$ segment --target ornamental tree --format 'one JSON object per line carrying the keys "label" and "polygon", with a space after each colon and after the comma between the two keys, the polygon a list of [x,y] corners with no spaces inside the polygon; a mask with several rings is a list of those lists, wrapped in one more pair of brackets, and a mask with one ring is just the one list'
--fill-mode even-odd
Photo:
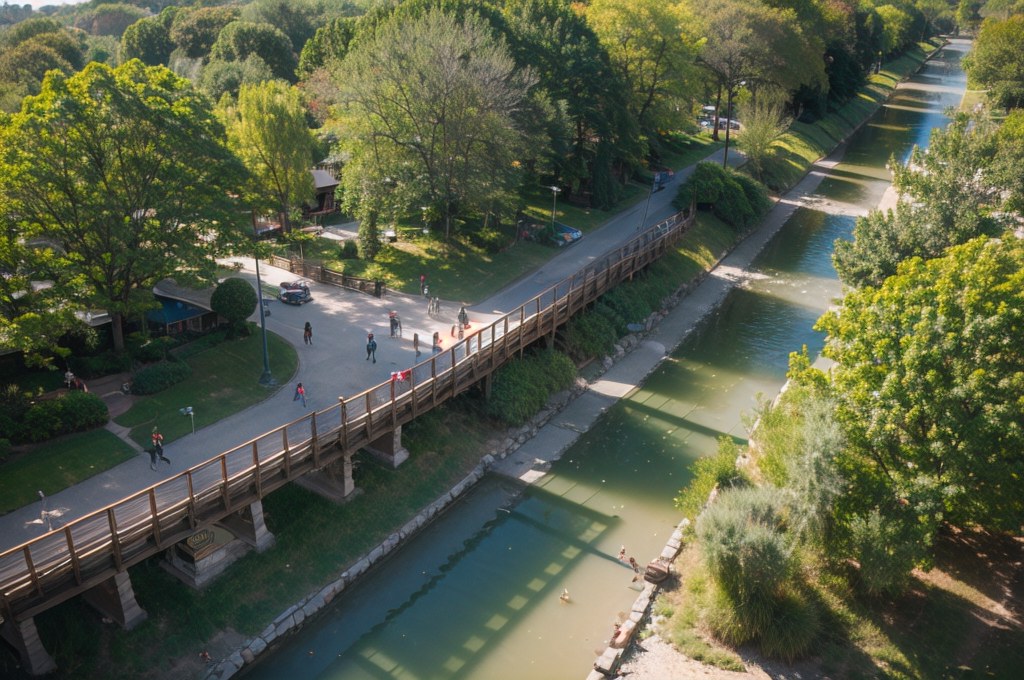
{"label": "ornamental tree", "polygon": [[136,59],[115,69],[95,63],[71,77],[48,73],[39,96],[26,98],[22,111],[0,122],[0,190],[23,237],[43,237],[59,245],[67,255],[72,273],[86,283],[90,306],[106,310],[112,315],[114,347],[123,351],[122,319],[153,305],[152,284],[170,275],[182,283],[212,279],[220,249],[236,241],[248,219],[232,196],[241,194],[245,170],[227,147],[224,129],[205,98],[194,91],[190,83],[163,67],[146,67]]}
{"label": "ornamental tree", "polygon": [[229,321],[229,332],[231,336],[245,335],[247,328],[246,321],[256,309],[257,303],[257,297],[252,285],[246,280],[239,278],[229,278],[218,285],[211,298],[211,308],[218,314]]}

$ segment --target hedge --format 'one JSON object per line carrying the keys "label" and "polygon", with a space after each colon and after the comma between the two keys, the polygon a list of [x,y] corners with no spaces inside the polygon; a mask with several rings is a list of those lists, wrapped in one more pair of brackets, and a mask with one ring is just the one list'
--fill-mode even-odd
{"label": "hedge", "polygon": [[188,378],[192,372],[191,366],[186,362],[176,359],[171,361],[164,361],[154,364],[139,371],[134,376],[132,388],[132,393],[138,395],[154,394]]}
{"label": "hedge", "polygon": [[553,393],[571,388],[576,378],[575,366],[569,357],[559,352],[549,350],[537,355],[514,359],[500,369],[495,375],[491,396],[486,405],[487,414],[513,426],[521,424],[540,410]]}
{"label": "hedge", "polygon": [[134,358],[128,353],[119,353],[108,351],[91,357],[69,357],[67,363],[70,370],[77,376],[84,379],[93,379],[117,373],[129,372],[133,368]]}
{"label": "hedge", "polygon": [[91,393],[72,391],[55,400],[42,401],[32,406],[25,415],[22,435],[24,439],[33,442],[40,442],[60,436],[92,429],[104,425],[109,419],[108,409],[100,397]]}

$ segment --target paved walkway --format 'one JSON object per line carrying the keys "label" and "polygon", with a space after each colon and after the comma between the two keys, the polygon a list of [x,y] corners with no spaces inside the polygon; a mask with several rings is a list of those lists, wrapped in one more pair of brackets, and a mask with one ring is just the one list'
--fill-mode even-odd
{"label": "paved walkway", "polygon": [[[335,405],[339,395],[352,396],[389,379],[391,373],[418,363],[412,344],[413,333],[420,333],[421,361],[429,356],[432,333],[438,331],[445,349],[456,340],[450,336],[459,308],[457,303],[442,301],[441,314],[427,315],[425,298],[389,291],[384,300],[360,293],[313,282],[309,284],[314,301],[298,307],[271,300],[267,328],[292,344],[300,356],[296,376],[273,375],[285,387],[268,395],[267,400],[166,445],[165,454],[172,462],[153,471],[146,453],[49,497],[48,507],[58,526],[131,495],[312,411]],[[617,215],[541,267],[470,310],[470,323],[484,325],[597,259],[634,236],[645,208],[643,202]],[[34,503],[0,517],[0,552],[44,534],[40,503]],[[670,204],[678,186],[694,170],[691,166],[677,173],[672,184],[652,196],[646,225],[652,225],[676,212]],[[296,278],[295,274],[260,263],[262,283],[271,286]],[[389,339],[388,312],[397,311],[403,322],[403,338]],[[376,364],[365,360],[366,333],[373,332],[378,344]],[[242,258],[238,275],[255,283],[254,261]],[[301,380],[307,393],[307,408],[293,400],[294,387]],[[314,345],[308,346],[301,341],[305,322],[312,323]],[[706,160],[722,163],[721,149]],[[740,156],[730,149],[730,162]],[[175,412],[167,417],[182,417]]]}

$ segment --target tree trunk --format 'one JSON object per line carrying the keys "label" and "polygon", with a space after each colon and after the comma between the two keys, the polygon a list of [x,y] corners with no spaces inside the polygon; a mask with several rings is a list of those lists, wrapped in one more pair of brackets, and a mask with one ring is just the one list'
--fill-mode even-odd
{"label": "tree trunk", "polygon": [[123,330],[122,326],[123,320],[122,312],[115,312],[112,316],[112,338],[114,346],[114,350],[117,352],[123,352],[125,348]]}
{"label": "tree trunk", "polygon": [[722,92],[722,84],[719,82],[717,90],[715,109],[713,123],[712,127],[713,131],[712,138],[715,142],[719,141],[718,126],[718,122]]}

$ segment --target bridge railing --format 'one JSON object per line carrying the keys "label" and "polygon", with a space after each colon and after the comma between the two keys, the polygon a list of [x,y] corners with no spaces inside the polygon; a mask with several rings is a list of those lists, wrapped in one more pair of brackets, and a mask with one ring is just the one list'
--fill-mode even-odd
{"label": "bridge railing", "polygon": [[0,607],[4,616],[29,617],[64,600],[193,534],[196,530],[220,520],[298,476],[320,468],[361,447],[475,384],[539,337],[550,335],[576,312],[663,254],[693,220],[693,207],[649,229],[586,268],[565,279],[490,324],[409,369],[409,380],[385,382],[272,430],[155,485],[0,554]]}

